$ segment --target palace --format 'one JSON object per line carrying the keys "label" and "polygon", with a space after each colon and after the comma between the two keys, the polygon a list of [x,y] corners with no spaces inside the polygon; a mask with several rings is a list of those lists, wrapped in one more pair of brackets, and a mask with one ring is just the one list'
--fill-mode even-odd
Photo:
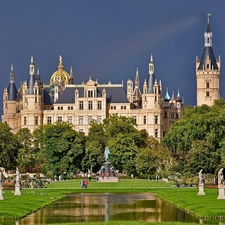
{"label": "palace", "polygon": [[71,67],[69,74],[64,70],[63,61],[60,55],[58,68],[52,75],[48,84],[43,83],[39,74],[39,69],[35,75],[35,66],[33,56],[31,56],[31,61],[29,67],[29,73],[28,80],[24,82],[17,91],[15,83],[15,75],[13,70],[13,66],[11,66],[9,87],[4,89],[3,98],[3,112],[2,121],[7,122],[12,129],[12,133],[16,133],[21,128],[29,128],[31,132],[40,126],[51,123],[60,122],[64,121],[73,124],[75,130],[88,134],[91,121],[95,120],[100,123],[114,113],[120,116],[126,116],[133,117],[137,124],[138,130],[145,129],[151,135],[160,141],[168,130],[170,125],[179,119],[183,107],[184,106],[178,90],[177,98],[170,97],[167,90],[165,98],[163,100],[162,91],[162,83],[155,78],[153,57],[151,54],[149,65],[149,73],[144,82],[143,89],[141,93],[138,69],[136,71],[135,81],[127,80],[127,91],[125,91],[123,84],[113,84],[109,82],[106,84],[100,84],[90,78],[86,83],[74,84],[74,75]]}
{"label": "palace", "polygon": [[[8,123],[14,134],[21,128],[28,128],[32,132],[37,128],[46,124],[60,122],[64,121],[72,124],[75,130],[88,134],[91,121],[94,120],[100,123],[106,118],[113,114],[120,116],[133,117],[139,130],[145,129],[149,134],[160,141],[168,131],[169,127],[181,117],[181,113],[184,108],[184,103],[178,91],[176,98],[173,93],[170,98],[167,88],[164,98],[161,80],[157,80],[154,71],[154,65],[153,56],[151,55],[149,63],[149,72],[143,83],[142,92],[141,90],[138,70],[137,68],[134,81],[130,79],[127,82],[126,91],[123,84],[113,84],[109,82],[106,84],[101,84],[91,78],[85,83],[75,84],[73,72],[71,67],[69,74],[64,68],[62,58],[60,55],[58,69],[51,75],[49,84],[44,84],[41,80],[38,68],[36,72],[33,56],[31,56],[31,61],[29,67],[29,71],[28,80],[22,83],[18,90],[15,84],[15,75],[13,67],[11,65],[10,78],[10,82],[7,88],[4,89],[3,98],[3,110],[2,121]],[[214,100],[219,98],[220,58],[216,61],[212,48],[212,33],[210,28],[209,19],[210,14],[208,14],[207,29],[204,33],[205,43],[204,51],[201,59],[196,59],[197,100],[197,105],[207,104],[212,105]]]}

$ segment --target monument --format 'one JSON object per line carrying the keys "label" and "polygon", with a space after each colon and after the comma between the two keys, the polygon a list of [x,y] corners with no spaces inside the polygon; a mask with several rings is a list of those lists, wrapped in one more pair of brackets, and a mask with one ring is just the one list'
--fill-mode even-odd
{"label": "monument", "polygon": [[118,182],[118,178],[115,175],[114,169],[112,165],[111,167],[111,163],[108,160],[110,153],[110,151],[108,147],[105,147],[104,155],[105,161],[101,167],[99,173],[101,177],[101,179],[98,179],[98,181],[103,182]]}
{"label": "monument", "polygon": [[224,181],[223,168],[219,168],[221,169],[218,171],[218,195],[217,199],[225,199],[224,190],[224,186],[225,188],[224,183]]}
{"label": "monument", "polygon": [[0,200],[4,200],[3,194],[3,190],[2,192],[3,189],[2,182],[2,174],[0,170]]}
{"label": "monument", "polygon": [[21,195],[20,186],[20,175],[19,170],[20,169],[16,168],[16,177],[15,190],[14,195]]}
{"label": "monument", "polygon": [[199,173],[199,190],[198,195],[205,195],[204,188],[204,177],[202,172],[202,168]]}

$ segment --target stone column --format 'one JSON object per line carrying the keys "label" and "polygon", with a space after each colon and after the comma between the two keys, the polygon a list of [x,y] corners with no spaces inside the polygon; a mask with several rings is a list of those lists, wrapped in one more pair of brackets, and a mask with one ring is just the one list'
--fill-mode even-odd
{"label": "stone column", "polygon": [[199,190],[198,195],[205,195],[204,188],[204,184],[202,183],[200,184],[199,185]]}
{"label": "stone column", "polygon": [[4,200],[3,194],[3,190],[2,192],[3,189],[2,182],[2,174],[0,171],[0,200]]}

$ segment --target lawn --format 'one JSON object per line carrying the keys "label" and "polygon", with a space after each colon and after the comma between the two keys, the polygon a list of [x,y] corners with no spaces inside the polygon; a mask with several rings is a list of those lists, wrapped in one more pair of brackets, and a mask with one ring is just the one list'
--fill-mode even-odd
{"label": "lawn", "polygon": [[[138,179],[122,179],[117,183],[98,183],[93,180],[89,184],[87,189],[82,189],[80,186],[80,180],[69,180],[57,182],[53,182],[45,185],[48,187],[44,189],[22,189],[21,196],[14,196],[12,191],[3,191],[4,200],[0,201],[0,219],[11,218],[9,219],[20,218],[41,208],[60,198],[68,193],[120,193],[147,192],[156,193],[159,197],[180,207],[200,217],[225,217],[225,209],[224,211],[225,200],[217,200],[218,192],[217,188],[205,188],[206,196],[201,196],[197,195],[199,189],[195,188],[172,188],[172,184],[160,181],[153,181]],[[125,224],[149,224],[139,222],[129,223]],[[93,225],[103,224],[105,223],[87,223]],[[111,222],[106,225],[113,225],[117,223]],[[173,224],[180,224],[178,223],[170,223]],[[79,223],[75,224],[79,225]]]}

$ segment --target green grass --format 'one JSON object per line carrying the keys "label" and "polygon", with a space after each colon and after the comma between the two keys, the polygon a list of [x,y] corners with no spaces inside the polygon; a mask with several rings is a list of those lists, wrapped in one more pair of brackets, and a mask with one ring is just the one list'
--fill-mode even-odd
{"label": "green grass", "polygon": [[[172,184],[159,181],[152,181],[137,179],[122,179],[117,183],[97,183],[94,181],[90,182],[87,189],[82,189],[80,186],[80,180],[70,180],[50,183],[46,189],[25,189],[21,190],[22,196],[14,196],[11,191],[4,191],[4,200],[0,202],[0,220],[6,218],[20,218],[41,208],[60,198],[68,193],[121,193],[144,192],[156,193],[161,198],[176,205],[180,208],[184,209],[200,217],[214,217],[225,216],[224,206],[225,204],[225,200],[217,200],[218,192],[217,188],[205,189],[206,196],[197,196],[198,190],[197,188],[172,188]],[[100,223],[87,223],[91,225],[96,225]],[[144,223],[133,223],[136,224],[146,224]],[[173,224],[180,224],[178,223],[170,223]],[[109,222],[107,225],[111,225]],[[129,223],[125,224],[133,224]],[[79,225],[79,223],[75,224]]]}

